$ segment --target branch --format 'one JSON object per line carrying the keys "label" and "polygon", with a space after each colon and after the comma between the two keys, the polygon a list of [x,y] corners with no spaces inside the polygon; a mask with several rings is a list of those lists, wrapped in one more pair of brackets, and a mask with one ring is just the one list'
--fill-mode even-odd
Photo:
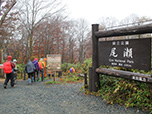
{"label": "branch", "polygon": [[9,12],[13,7],[16,3],[16,0],[14,0],[10,6],[7,10],[2,17],[0,21],[0,27],[1,27],[6,17]]}

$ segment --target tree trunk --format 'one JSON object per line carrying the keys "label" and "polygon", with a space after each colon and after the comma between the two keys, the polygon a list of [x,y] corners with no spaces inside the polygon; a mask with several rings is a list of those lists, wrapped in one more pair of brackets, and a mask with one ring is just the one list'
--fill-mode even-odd
{"label": "tree trunk", "polygon": [[[3,64],[3,50],[1,48],[0,53],[0,64]],[[3,70],[1,68],[0,73],[2,77],[3,75]]]}
{"label": "tree trunk", "polygon": [[33,39],[34,38],[30,37],[30,57],[33,56]]}

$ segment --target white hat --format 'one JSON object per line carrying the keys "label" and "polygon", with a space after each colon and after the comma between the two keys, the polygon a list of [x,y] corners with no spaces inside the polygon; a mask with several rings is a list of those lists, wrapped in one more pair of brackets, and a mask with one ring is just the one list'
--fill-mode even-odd
{"label": "white hat", "polygon": [[13,62],[16,63],[18,61],[15,59],[13,59]]}

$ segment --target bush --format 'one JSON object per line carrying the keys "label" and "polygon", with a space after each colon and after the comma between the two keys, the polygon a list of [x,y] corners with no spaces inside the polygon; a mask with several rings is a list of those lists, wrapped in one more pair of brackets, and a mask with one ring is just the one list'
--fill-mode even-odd
{"label": "bush", "polygon": [[17,64],[18,71],[16,72],[21,73],[24,69],[25,71],[25,64]]}
{"label": "bush", "polygon": [[152,89],[152,85],[141,82],[137,82],[135,81],[129,80],[118,78],[106,76],[102,75],[100,80],[101,88],[98,92],[98,95],[108,101],[106,102],[110,104],[117,103],[121,105],[124,104],[127,106],[125,107],[137,107],[144,110],[151,111],[152,114]]}

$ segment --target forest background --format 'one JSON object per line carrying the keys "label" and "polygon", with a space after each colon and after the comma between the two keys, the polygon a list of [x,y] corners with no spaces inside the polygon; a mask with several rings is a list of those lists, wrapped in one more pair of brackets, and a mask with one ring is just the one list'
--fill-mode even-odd
{"label": "forest background", "polygon": [[[88,73],[89,66],[91,66],[92,47],[91,34],[91,26],[86,20],[82,18],[78,19],[71,19],[65,5],[59,0],[0,0],[0,53],[0,58],[2,58],[0,61],[1,65],[3,63],[3,59],[6,60],[7,55],[11,55],[13,59],[17,59],[18,64],[26,64],[28,59],[35,57],[39,58],[44,57],[48,54],[61,54],[62,56],[62,70],[66,72],[71,66],[75,65],[76,71],[81,70],[80,74],[81,73]],[[101,88],[97,94],[99,96],[100,96],[110,104],[117,103],[121,105],[124,104],[128,107],[132,107],[136,106],[144,110],[148,110],[152,114],[152,99],[151,95],[152,93],[151,86],[144,83],[137,83],[130,81],[122,79],[117,79],[113,77],[101,76]],[[103,17],[99,19],[100,30],[105,30],[113,28],[118,27],[118,25],[128,26],[137,25],[141,25],[146,22],[150,22],[151,18],[144,16],[140,17],[136,14],[132,14],[119,21],[114,17]],[[133,38],[136,36],[125,36],[122,38],[127,39]],[[151,37],[151,33],[143,36],[146,37]],[[141,37],[139,34],[135,37]],[[85,92],[90,94],[89,92],[85,91]]]}
{"label": "forest background", "polygon": [[[50,1],[42,0],[0,0],[0,15],[1,19],[0,32],[0,49],[3,50],[3,59],[6,59],[7,55],[12,55],[13,58],[17,59],[19,64],[26,63],[29,58],[33,56],[40,58],[42,57],[46,57],[47,54],[62,54],[62,63],[75,63],[79,62],[81,63],[88,58],[91,58],[92,53],[91,36],[91,26],[86,20],[82,18],[78,19],[72,19],[67,15],[69,14],[66,9],[66,5],[59,0],[48,0]],[[140,17],[135,14],[131,14],[119,22],[115,17],[103,17],[99,19],[100,29],[101,30],[107,29],[112,26],[122,25],[132,23],[150,20],[147,16]]]}

